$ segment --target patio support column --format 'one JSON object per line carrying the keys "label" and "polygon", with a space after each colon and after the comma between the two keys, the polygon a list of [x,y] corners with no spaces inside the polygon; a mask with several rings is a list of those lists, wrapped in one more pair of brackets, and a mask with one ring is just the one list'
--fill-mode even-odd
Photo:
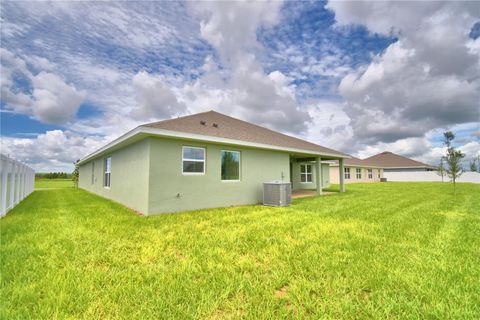
{"label": "patio support column", "polygon": [[344,182],[344,159],[342,158],[340,159],[339,160],[339,174],[340,188],[340,192],[344,192],[345,191]]}
{"label": "patio support column", "polygon": [[322,195],[322,182],[321,163],[321,158],[319,157],[317,157],[315,163],[315,176],[316,188],[316,192],[318,195]]}

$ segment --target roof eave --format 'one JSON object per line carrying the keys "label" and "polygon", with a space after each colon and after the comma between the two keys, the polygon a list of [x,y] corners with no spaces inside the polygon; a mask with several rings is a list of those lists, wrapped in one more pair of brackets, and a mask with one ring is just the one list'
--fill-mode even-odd
{"label": "roof eave", "polygon": [[410,169],[414,168],[415,169],[420,168],[437,169],[437,168],[432,166],[426,165],[422,165],[424,166],[408,166],[392,167],[384,167],[382,168],[389,169]]}
{"label": "roof eave", "polygon": [[[382,169],[385,168],[381,166],[369,165],[364,165],[348,164],[344,164],[344,167],[358,167],[373,168],[377,168]],[[331,166],[333,167],[338,167],[339,165],[340,164],[336,163]]]}

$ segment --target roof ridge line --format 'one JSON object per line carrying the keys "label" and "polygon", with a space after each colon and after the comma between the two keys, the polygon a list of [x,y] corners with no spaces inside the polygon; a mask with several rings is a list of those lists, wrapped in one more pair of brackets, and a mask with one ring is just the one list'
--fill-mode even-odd
{"label": "roof ridge line", "polygon": [[177,117],[178,118],[163,119],[165,120],[156,121],[142,124],[139,126],[149,126],[157,124],[169,122],[189,117],[207,113],[212,112],[216,112],[212,110],[209,111],[201,112],[200,112]]}

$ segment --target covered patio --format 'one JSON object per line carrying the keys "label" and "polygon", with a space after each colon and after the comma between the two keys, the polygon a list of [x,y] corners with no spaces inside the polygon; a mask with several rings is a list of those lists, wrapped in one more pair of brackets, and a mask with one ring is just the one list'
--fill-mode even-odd
{"label": "covered patio", "polygon": [[292,198],[299,198],[317,195],[330,194],[334,192],[327,192],[322,189],[330,187],[329,160],[338,160],[339,164],[339,178],[338,180],[340,185],[339,192],[345,192],[344,175],[344,158],[348,157],[340,157],[332,155],[318,155],[290,154],[290,181],[292,185]]}
{"label": "covered patio", "polygon": [[[296,190],[292,190],[292,199],[296,199],[301,198],[316,196],[317,194],[318,193],[314,190],[298,189],[294,189]],[[331,195],[336,193],[338,192],[324,191],[323,190],[322,195]]]}

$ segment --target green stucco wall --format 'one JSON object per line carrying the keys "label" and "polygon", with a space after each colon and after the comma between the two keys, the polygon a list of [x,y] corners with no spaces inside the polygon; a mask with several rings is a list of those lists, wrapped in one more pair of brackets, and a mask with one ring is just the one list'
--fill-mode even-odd
{"label": "green stucco wall", "polygon": [[[79,187],[102,196],[118,202],[128,207],[143,213],[148,212],[148,190],[150,150],[149,145],[149,139],[145,139],[113,152],[109,154],[112,158],[111,167],[111,183],[110,188],[103,187],[104,179],[104,157],[97,158],[81,165],[79,169]],[[92,185],[92,162],[95,162],[94,178],[94,182]]]}
{"label": "green stucco wall", "polygon": [[[292,181],[293,189],[316,189],[315,171],[315,162],[292,162]],[[300,165],[304,164],[308,164],[312,165],[312,183],[301,183],[300,166]],[[330,172],[328,164],[322,164],[322,168],[323,178],[322,188],[328,188],[330,185]]]}
{"label": "green stucco wall", "polygon": [[[238,205],[262,203],[263,194],[263,182],[277,180],[292,181],[293,189],[315,189],[315,167],[313,162],[313,183],[300,184],[300,163],[292,162],[292,180],[290,180],[290,156],[287,152],[256,149],[252,148],[227,146],[218,144],[149,137],[81,165],[79,169],[79,187],[115,201],[147,215],[171,212]],[[206,173],[201,175],[186,175],[182,173],[182,146],[202,147],[206,149]],[[221,150],[239,151],[241,155],[240,181],[221,181]],[[104,188],[104,158],[111,155],[111,188]],[[323,188],[330,186],[330,172],[328,164],[322,164],[323,178]],[[92,183],[92,165],[95,161],[94,183]]]}
{"label": "green stucco wall", "polygon": [[[155,138],[150,138],[150,170],[148,214],[189,210],[247,204],[254,204],[262,202],[263,192],[263,182],[282,179],[282,172],[285,181],[289,181],[289,153],[240,147],[225,146],[214,144]],[[182,175],[182,146],[206,147],[206,173],[202,175]],[[241,151],[241,181],[221,182],[221,167],[220,154],[221,150]]]}

